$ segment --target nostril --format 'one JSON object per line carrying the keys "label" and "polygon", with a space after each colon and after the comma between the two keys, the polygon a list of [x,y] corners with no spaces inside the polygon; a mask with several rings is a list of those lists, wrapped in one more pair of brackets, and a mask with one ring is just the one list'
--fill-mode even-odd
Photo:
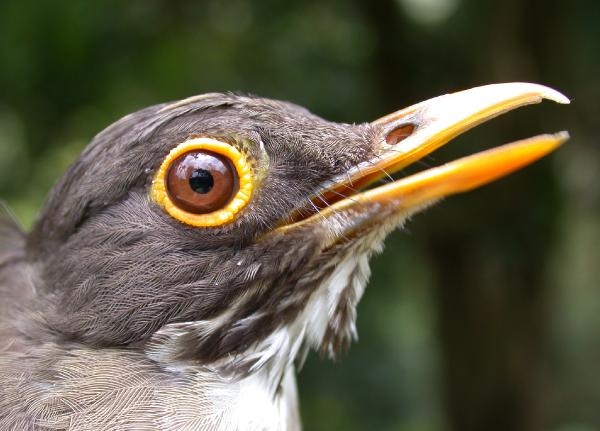
{"label": "nostril", "polygon": [[416,125],[410,124],[404,124],[398,127],[397,127],[391,131],[386,135],[386,140],[387,144],[391,145],[395,145],[410,136],[414,131]]}

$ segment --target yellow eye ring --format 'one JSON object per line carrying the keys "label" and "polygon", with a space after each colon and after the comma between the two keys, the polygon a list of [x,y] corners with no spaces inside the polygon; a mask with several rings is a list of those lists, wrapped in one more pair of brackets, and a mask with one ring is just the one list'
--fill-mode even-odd
{"label": "yellow eye ring", "polygon": [[[164,209],[170,216],[183,223],[196,227],[217,227],[234,221],[239,213],[248,203],[253,193],[255,180],[253,170],[245,155],[231,144],[207,137],[199,137],[190,139],[181,143],[171,150],[164,160],[153,178],[150,194],[152,200]],[[177,199],[169,193],[168,182],[171,178],[170,171],[173,165],[179,162],[185,155],[201,152],[215,155],[217,159],[224,160],[230,163],[235,170],[237,189],[221,208],[205,213],[195,213],[183,208],[181,204],[178,204]]]}

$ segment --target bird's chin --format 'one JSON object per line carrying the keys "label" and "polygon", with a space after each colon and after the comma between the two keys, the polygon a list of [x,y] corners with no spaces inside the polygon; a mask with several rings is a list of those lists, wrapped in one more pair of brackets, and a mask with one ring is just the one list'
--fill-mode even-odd
{"label": "bird's chin", "polygon": [[526,83],[506,83],[489,85],[437,97],[390,114],[371,123],[375,130],[374,156],[322,185],[311,198],[310,205],[298,209],[276,230],[277,234],[300,230],[323,232],[323,250],[344,241],[375,232],[389,232],[407,218],[445,197],[473,189],[502,177],[548,154],[569,138],[566,132],[549,135],[542,135],[504,145],[466,157],[372,188],[368,187],[414,163],[459,135],[477,125],[516,108],[548,99],[564,105],[570,101],[560,93],[542,85]]}

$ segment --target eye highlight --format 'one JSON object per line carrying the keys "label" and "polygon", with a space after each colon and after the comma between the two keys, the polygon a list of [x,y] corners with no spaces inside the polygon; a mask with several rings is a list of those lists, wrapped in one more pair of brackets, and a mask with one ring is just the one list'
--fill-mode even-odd
{"label": "eye highlight", "polygon": [[161,165],[152,182],[151,197],[157,203],[172,217],[186,224],[197,227],[213,227],[222,225],[233,221],[241,209],[248,203],[254,189],[254,179],[252,169],[243,153],[228,143],[205,137],[191,139],[180,144],[169,153]]}

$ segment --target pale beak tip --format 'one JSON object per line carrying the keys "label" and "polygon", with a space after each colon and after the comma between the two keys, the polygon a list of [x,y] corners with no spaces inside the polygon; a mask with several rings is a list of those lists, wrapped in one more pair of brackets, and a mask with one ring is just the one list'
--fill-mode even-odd
{"label": "pale beak tip", "polygon": [[561,132],[556,133],[556,137],[557,137],[561,144],[568,140],[570,137],[570,136],[569,132],[565,131],[561,131]]}
{"label": "pale beak tip", "polygon": [[562,131],[557,133],[556,134],[555,132],[554,137],[556,141],[555,148],[557,148],[563,145],[566,141],[570,139],[570,134],[566,131]]}
{"label": "pale beak tip", "polygon": [[554,101],[555,102],[561,104],[570,104],[570,99],[566,96],[558,91],[553,89],[552,88],[543,86],[543,91],[539,93],[543,98]]}

